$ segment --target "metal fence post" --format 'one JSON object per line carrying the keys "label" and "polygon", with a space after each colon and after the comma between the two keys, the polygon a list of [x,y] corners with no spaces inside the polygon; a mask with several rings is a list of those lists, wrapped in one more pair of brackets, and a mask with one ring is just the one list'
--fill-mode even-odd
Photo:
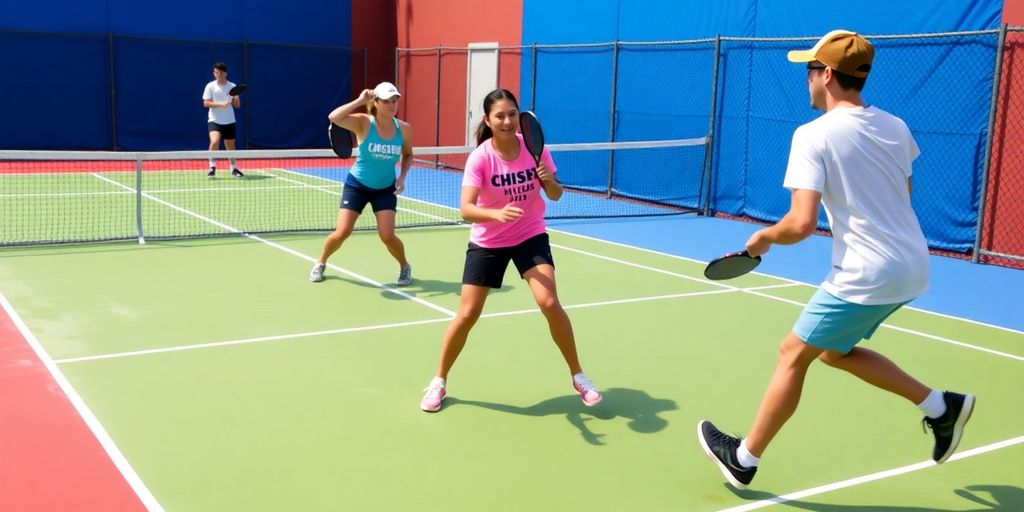
{"label": "metal fence post", "polygon": [[721,36],[717,34],[715,40],[711,90],[709,124],[706,143],[704,167],[699,186],[698,201],[698,209],[704,217],[711,214],[712,180],[713,154],[714,147],[715,119],[717,115],[717,97],[721,44]]}
{"label": "metal fence post", "polygon": [[994,135],[995,120],[997,112],[1001,78],[1002,64],[1004,53],[1007,27],[1004,23],[999,30],[993,76],[993,81],[987,132],[987,143],[985,149],[978,206],[978,216],[976,227],[975,241],[972,252],[971,261],[977,264],[980,260],[981,241],[984,225],[984,219],[990,167],[994,142]]}
{"label": "metal fence post", "polygon": [[115,62],[114,51],[114,38],[112,32],[108,32],[108,45],[109,67],[110,88],[111,108],[111,123],[112,139],[111,146],[114,151],[118,151],[117,138],[117,107]]}
{"label": "metal fence post", "polygon": [[536,106],[536,93],[537,71],[537,63],[538,55],[536,42],[532,43],[531,88],[531,105],[530,110],[535,112]]}
{"label": "metal fence post", "polygon": [[[610,102],[609,127],[609,142],[614,142],[615,138],[617,98],[617,77],[619,46],[619,42],[617,39],[613,44],[612,53],[611,95]],[[614,178],[614,150],[609,150],[608,163],[608,175],[606,197],[612,197],[614,192],[613,184]]]}

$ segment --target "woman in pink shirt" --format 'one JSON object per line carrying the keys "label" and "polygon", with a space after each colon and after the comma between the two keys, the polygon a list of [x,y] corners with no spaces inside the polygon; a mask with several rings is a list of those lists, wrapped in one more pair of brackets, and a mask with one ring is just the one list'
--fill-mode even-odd
{"label": "woman in pink shirt", "polygon": [[478,319],[491,288],[500,288],[509,261],[514,262],[521,276],[528,284],[538,305],[548,322],[551,335],[569,367],[574,388],[588,407],[601,402],[601,395],[583,372],[578,359],[571,322],[557,298],[554,265],[544,219],[545,205],[541,192],[556,202],[564,191],[555,176],[557,170],[548,150],[544,150],[540,164],[535,163],[519,134],[519,108],[515,96],[507,89],[496,89],[486,96],[483,103],[485,115],[476,132],[477,147],[468,158],[463,179],[460,206],[461,218],[473,223],[465,262],[459,310],[444,335],[438,372],[428,386],[421,402],[421,409],[430,412],[438,411],[446,394],[447,374],[465,345],[469,332]]}

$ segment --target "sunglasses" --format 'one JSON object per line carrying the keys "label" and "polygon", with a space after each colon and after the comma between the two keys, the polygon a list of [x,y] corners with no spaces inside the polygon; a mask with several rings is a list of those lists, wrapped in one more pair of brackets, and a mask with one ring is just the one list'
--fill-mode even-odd
{"label": "sunglasses", "polygon": [[815,70],[824,69],[828,67],[828,66],[818,62],[811,62],[807,64],[807,70]]}

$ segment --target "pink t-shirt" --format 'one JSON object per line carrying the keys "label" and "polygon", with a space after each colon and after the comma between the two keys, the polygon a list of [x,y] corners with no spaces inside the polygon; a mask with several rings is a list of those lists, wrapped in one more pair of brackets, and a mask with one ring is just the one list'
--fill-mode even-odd
{"label": "pink t-shirt", "polygon": [[[491,221],[474,223],[471,230],[470,241],[484,248],[512,247],[547,230],[544,220],[545,205],[541,183],[536,174],[536,163],[518,134],[520,145],[519,157],[513,161],[506,161],[496,154],[491,139],[484,141],[468,157],[462,183],[463,187],[475,187],[480,190],[476,204],[482,208],[499,209],[510,203],[522,209],[524,213],[519,219],[509,222]],[[542,160],[551,174],[558,172],[547,149],[542,152]]]}

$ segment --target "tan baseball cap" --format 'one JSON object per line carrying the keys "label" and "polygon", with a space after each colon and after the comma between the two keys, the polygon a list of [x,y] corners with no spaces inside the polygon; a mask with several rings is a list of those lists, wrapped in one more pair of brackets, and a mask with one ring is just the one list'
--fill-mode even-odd
{"label": "tan baseball cap", "polygon": [[874,48],[868,41],[856,33],[845,30],[834,30],[823,36],[811,49],[789,51],[787,57],[789,61],[796,63],[818,61],[844,74],[860,78],[867,77],[871,69],[874,53]]}

